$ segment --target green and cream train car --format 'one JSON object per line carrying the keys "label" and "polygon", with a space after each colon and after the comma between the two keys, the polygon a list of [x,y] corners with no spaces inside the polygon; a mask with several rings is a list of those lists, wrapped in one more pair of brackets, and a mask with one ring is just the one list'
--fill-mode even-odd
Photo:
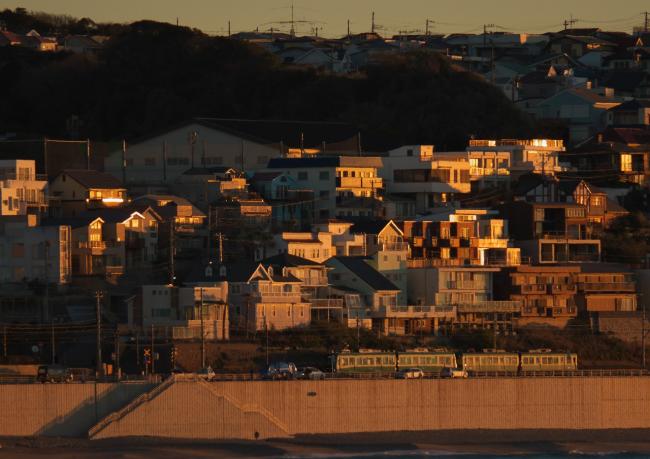
{"label": "green and cream train car", "polygon": [[530,351],[527,353],[521,353],[520,358],[520,368],[522,372],[536,372],[559,371],[573,371],[578,369],[578,358],[576,353],[563,353],[544,351]]}
{"label": "green and cream train car", "polygon": [[519,368],[519,353],[495,352],[484,352],[482,353],[466,353],[462,355],[462,367],[465,371],[472,372],[498,372],[517,373]]}
{"label": "green and cream train car", "polygon": [[444,368],[456,368],[457,363],[455,354],[450,352],[427,352],[417,351],[395,352],[361,352],[357,353],[347,352],[340,353],[336,359],[336,371],[339,373],[385,373],[394,372],[400,369],[415,367],[419,368],[428,373],[439,373]]}

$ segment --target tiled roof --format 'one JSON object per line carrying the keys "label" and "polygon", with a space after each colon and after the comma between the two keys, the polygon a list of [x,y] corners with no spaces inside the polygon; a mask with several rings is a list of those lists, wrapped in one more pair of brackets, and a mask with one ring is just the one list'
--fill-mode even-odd
{"label": "tiled roof", "polygon": [[73,179],[86,188],[91,189],[124,189],[124,187],[118,179],[111,175],[106,173],[93,170],[87,170],[65,169],[61,173]]}
{"label": "tiled roof", "polygon": [[335,259],[345,266],[349,270],[359,277],[365,283],[375,290],[383,290],[396,291],[400,290],[399,287],[395,286],[392,282],[366,262],[367,258],[363,257],[335,257]]}

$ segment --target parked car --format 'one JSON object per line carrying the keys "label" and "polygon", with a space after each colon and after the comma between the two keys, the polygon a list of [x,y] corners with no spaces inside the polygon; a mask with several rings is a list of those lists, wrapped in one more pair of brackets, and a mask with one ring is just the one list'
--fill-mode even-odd
{"label": "parked car", "polygon": [[213,380],[216,376],[215,372],[213,370],[210,366],[203,368],[198,371],[197,374],[200,378],[207,379],[205,380],[209,381]]}
{"label": "parked car", "polygon": [[441,371],[440,376],[444,378],[468,378],[468,372],[465,370],[456,368],[452,368],[446,367],[448,368],[443,368]]}
{"label": "parked car", "polygon": [[296,375],[296,379],[315,380],[325,380],[325,373],[317,368],[313,367],[303,367],[297,371]]}
{"label": "parked car", "polygon": [[396,379],[420,379],[424,378],[424,373],[422,369],[416,368],[407,368],[398,371],[396,375]]}
{"label": "parked car", "polygon": [[73,377],[70,371],[67,367],[60,365],[43,365],[38,367],[37,374],[37,380],[42,383],[48,382],[55,383],[64,382],[68,382],[72,381]]}
{"label": "parked car", "polygon": [[278,380],[281,379],[293,379],[297,376],[298,372],[297,368],[294,363],[278,362],[270,365],[269,367],[264,375],[264,379]]}

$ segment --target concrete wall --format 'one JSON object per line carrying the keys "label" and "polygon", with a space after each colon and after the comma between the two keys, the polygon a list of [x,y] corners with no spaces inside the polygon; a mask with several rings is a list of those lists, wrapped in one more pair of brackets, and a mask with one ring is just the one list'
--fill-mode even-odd
{"label": "concrete wall", "polygon": [[96,410],[99,419],[118,409],[139,395],[152,388],[152,384],[136,383],[106,383],[97,385],[97,402],[95,406],[95,385],[91,383],[72,383],[68,384],[38,384],[0,385],[0,436],[85,436],[89,428],[96,423]]}
{"label": "concrete wall", "polygon": [[346,380],[324,381],[176,382],[155,398],[108,425],[93,438],[146,435],[212,439],[235,438],[242,439],[280,437],[303,434],[464,429],[599,429],[650,428],[650,377],[595,377],[591,378],[509,378],[454,380],[388,380],[380,381]]}

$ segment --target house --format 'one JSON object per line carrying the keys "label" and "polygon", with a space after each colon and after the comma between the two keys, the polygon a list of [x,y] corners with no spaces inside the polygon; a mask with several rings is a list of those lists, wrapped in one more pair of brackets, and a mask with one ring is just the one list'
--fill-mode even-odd
{"label": "house", "polygon": [[69,225],[44,222],[40,222],[37,215],[30,214],[26,215],[4,216],[0,217],[0,282],[6,282],[38,281],[63,285],[70,282],[72,273],[71,264],[71,229]]}
{"label": "house", "polygon": [[410,267],[408,271],[408,296],[411,303],[421,305],[434,304],[439,308],[446,308],[454,313],[451,322],[447,324],[448,332],[452,332],[455,328],[468,329],[490,329],[508,333],[514,331],[520,305],[517,301],[501,301],[495,300],[494,289],[494,276],[500,272],[500,268],[483,266],[439,266],[435,267]]}
{"label": "house", "polygon": [[274,272],[286,272],[302,281],[301,290],[303,298],[309,300],[312,321],[322,320],[327,321],[333,320],[342,321],[344,316],[343,306],[345,297],[331,290],[327,273],[332,269],[324,264],[286,253],[282,253],[265,259],[260,262],[263,266],[272,267]]}
{"label": "house", "polygon": [[616,50],[617,45],[608,41],[594,36],[584,35],[569,35],[563,33],[551,38],[546,47],[546,51],[552,53],[564,53],[574,58],[579,58],[590,52],[599,51],[612,52]]}
{"label": "house", "polygon": [[317,220],[325,220],[336,217],[375,217],[383,215],[382,201],[383,189],[383,181],[378,175],[378,170],[383,167],[382,159],[378,157],[322,156],[323,157],[275,158],[268,162],[268,171],[284,171],[297,182],[298,186],[314,190],[316,200],[314,208]]}
{"label": "house", "polygon": [[53,52],[57,50],[57,42],[55,38],[49,37],[44,37],[40,35],[37,31],[33,30],[27,33],[21,41],[21,45],[34,49],[40,52]]}
{"label": "house", "polygon": [[576,274],[577,295],[576,300],[578,311],[582,316],[592,318],[595,314],[605,312],[634,312],[638,308],[636,281],[636,276],[630,268],[623,265],[610,263],[600,263],[598,264],[585,264],[581,266],[580,272]]}
{"label": "house", "polygon": [[[283,232],[273,236],[273,242],[270,247],[266,248],[264,251],[267,256],[286,254],[299,257],[317,263],[322,263],[337,253],[332,242],[332,233],[324,231],[309,231],[307,232]],[[257,258],[264,258],[263,254]]]}
{"label": "house", "polygon": [[63,45],[63,50],[78,54],[97,54],[103,47],[103,45],[92,37],[84,35],[69,35],[64,38]]}
{"label": "house", "polygon": [[87,210],[116,207],[124,205],[127,201],[126,190],[118,180],[109,174],[92,170],[78,170],[66,169],[57,175],[50,184],[52,214],[63,217],[75,216]]}
{"label": "house", "polygon": [[172,194],[184,198],[193,203],[198,207],[207,210],[209,204],[223,198],[235,198],[248,196],[248,184],[244,173],[232,168],[221,166],[215,166],[213,167],[198,167],[186,170],[178,176],[174,182],[169,187]]}
{"label": "house", "polygon": [[180,174],[191,168],[221,166],[231,167],[243,171],[256,171],[265,169],[270,159],[292,154],[313,153],[328,150],[344,153],[359,153],[358,129],[348,124],[329,122],[307,122],[276,120],[255,120],[196,118],[172,127],[164,131],[127,142],[124,148],[111,152],[105,159],[104,170],[132,186],[160,185],[173,183]]}
{"label": "house", "polygon": [[36,165],[34,160],[0,160],[0,216],[17,215],[25,215],[29,213],[45,214],[48,206],[47,193],[48,183],[45,176],[36,174]]}
{"label": "house", "polygon": [[607,126],[633,127],[642,127],[650,125],[650,99],[632,99],[608,110],[607,117]]}
{"label": "house", "polygon": [[221,341],[228,340],[230,336],[230,328],[227,299],[228,293],[227,283],[223,282],[219,285],[207,287],[181,287],[167,284],[161,285],[143,285],[138,296],[132,303],[132,310],[130,314],[130,323],[132,328],[146,333],[154,329],[156,337],[165,337],[176,341],[185,340],[200,340]]}
{"label": "house", "polygon": [[650,98],[650,77],[646,69],[633,68],[635,69],[612,70],[608,71],[602,78],[602,84],[607,87],[613,89],[619,97],[623,97]]}
{"label": "house", "polygon": [[225,276],[229,286],[229,295],[230,315],[233,327],[241,333],[258,332],[272,329],[277,330],[305,326],[311,322],[310,303],[303,299],[301,287],[303,282],[285,269],[279,272],[271,266],[266,267],[260,263],[252,264],[244,262],[240,262],[227,267]]}
{"label": "house", "polygon": [[23,44],[24,36],[22,36],[4,29],[0,29],[0,46],[20,46]]}
{"label": "house", "polygon": [[[386,193],[392,196],[406,197],[415,201],[415,212],[420,213],[427,213],[438,207],[444,206],[454,201],[455,197],[471,191],[470,180],[470,166],[466,154],[459,154],[456,158],[450,155],[438,156],[431,145],[410,145],[388,151],[388,156],[382,158],[383,167],[378,171],[384,182]],[[408,218],[415,215],[403,215]]]}
{"label": "house", "polygon": [[337,256],[331,258],[324,263],[332,269],[329,274],[331,283],[335,288],[340,286],[345,289],[351,289],[359,294],[362,306],[366,313],[365,317],[372,318],[372,327],[386,334],[390,333],[395,324],[390,321],[391,311],[398,311],[398,297],[401,289],[389,280],[371,265],[372,261],[366,257],[353,256],[355,257]]}
{"label": "house", "polygon": [[520,263],[520,252],[518,248],[513,247],[509,240],[508,221],[497,217],[497,212],[475,209],[457,209],[454,213],[439,215],[437,219],[431,218],[413,221],[408,220],[403,222],[403,234],[411,249],[408,264],[410,268],[437,266],[498,265],[516,265]]}
{"label": "house", "polygon": [[206,226],[207,215],[186,199],[174,195],[156,194],[147,194],[134,199],[132,203],[134,208],[139,209],[151,208],[161,219],[159,226],[159,244],[167,248],[173,246],[175,253],[181,257],[190,257],[195,256],[206,248],[207,244],[208,230]]}
{"label": "house", "polygon": [[572,194],[573,201],[584,206],[586,209],[587,218],[594,228],[605,229],[617,218],[627,215],[630,213],[614,201],[610,199],[605,191],[593,185],[581,180],[575,188]]}
{"label": "house", "polygon": [[567,124],[569,129],[569,136],[571,144],[577,144],[604,129],[607,119],[607,111],[621,104],[622,100],[615,97],[613,90],[605,90],[603,95],[593,90],[582,88],[568,88],[546,99],[530,109],[525,110],[538,119],[551,120],[560,120]]}
{"label": "house", "polygon": [[479,190],[486,188],[496,188],[509,189],[511,182],[516,180],[521,175],[532,172],[539,174],[552,176],[563,170],[559,161],[560,153],[565,151],[563,140],[544,139],[516,140],[503,139],[499,140],[491,140],[471,139],[466,150],[470,165],[470,180],[477,183],[474,187]]}
{"label": "house", "polygon": [[298,184],[296,180],[285,172],[279,171],[272,172],[256,172],[250,181],[252,189],[256,191],[270,206],[272,210],[271,223],[273,229],[280,231],[304,231],[310,229],[314,221],[314,191]]}
{"label": "house", "polygon": [[603,185],[616,181],[646,186],[650,181],[650,129],[637,127],[608,127],[581,144],[566,158],[574,167],[578,168],[589,183]]}
{"label": "house", "polygon": [[138,210],[122,208],[120,209],[105,209],[85,212],[74,217],[52,220],[53,224],[58,222],[68,224],[72,229],[71,245],[72,273],[79,276],[98,275],[109,277],[118,277],[127,273],[147,276],[148,271],[140,272],[142,268],[151,268],[152,264],[158,261],[158,227],[161,219],[152,209]]}
{"label": "house", "polygon": [[536,326],[553,326],[559,328],[565,328],[569,322],[578,316],[578,309],[575,298],[577,291],[576,276],[580,271],[580,266],[548,266],[520,265],[520,266],[504,269],[498,276],[495,285],[495,293],[498,298],[504,300],[518,301],[521,305],[520,313],[517,322],[517,327]]}
{"label": "house", "polygon": [[521,248],[522,256],[528,258],[535,264],[557,263],[600,262],[601,246],[600,240],[593,237],[593,226],[588,218],[586,206],[576,203],[532,203],[520,201],[516,201],[502,207],[502,211],[508,219],[512,231],[511,235],[516,239],[516,245]]}

